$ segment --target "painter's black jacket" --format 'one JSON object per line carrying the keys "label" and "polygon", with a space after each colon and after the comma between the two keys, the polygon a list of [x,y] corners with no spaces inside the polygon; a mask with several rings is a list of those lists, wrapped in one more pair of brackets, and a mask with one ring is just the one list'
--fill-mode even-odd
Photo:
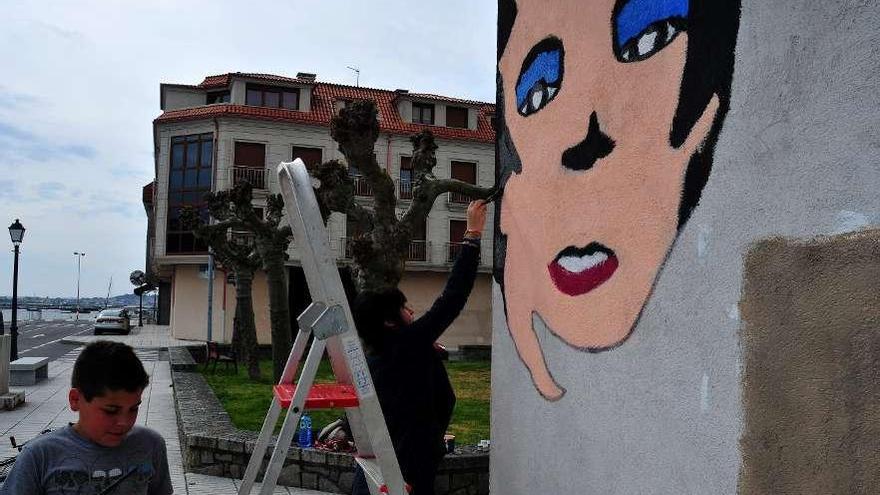
{"label": "painter's black jacket", "polygon": [[414,495],[432,493],[433,478],[444,454],[443,437],[449,424],[455,403],[455,397],[445,368],[433,345],[461,312],[473,287],[477,269],[480,248],[478,240],[465,239],[443,292],[426,313],[411,324],[388,332],[388,336],[370,352],[367,360],[389,431],[405,480],[415,488]]}

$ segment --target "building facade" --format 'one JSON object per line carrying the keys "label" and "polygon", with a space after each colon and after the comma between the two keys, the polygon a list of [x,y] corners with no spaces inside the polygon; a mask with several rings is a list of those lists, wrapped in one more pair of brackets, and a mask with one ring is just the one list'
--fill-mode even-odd
{"label": "building facade", "polygon": [[[208,249],[179,223],[180,210],[187,206],[202,208],[205,192],[225,190],[244,179],[254,185],[254,207],[264,209],[268,195],[279,192],[274,168],[281,162],[300,158],[310,166],[332,159],[345,160],[330,136],[330,119],[341,109],[355,100],[374,100],[379,111],[380,135],[375,147],[376,159],[397,184],[399,212],[405,211],[412,196],[411,136],[427,127],[434,133],[438,147],[435,175],[441,178],[454,178],[487,187],[494,185],[495,151],[492,123],[494,104],[398,90],[370,89],[318,82],[314,74],[299,73],[295,78],[261,74],[233,73],[207,77],[198,85],[160,84],[161,115],[154,120],[155,181],[144,188],[144,202],[149,219],[147,249],[148,265],[160,288],[160,323],[170,324],[175,338],[202,340],[208,339]],[[452,193],[438,197],[423,229],[411,243],[407,269],[400,286],[417,312],[426,310],[441,291],[464,230],[468,199]],[[478,279],[466,309],[440,341],[453,348],[470,344],[489,345],[491,337],[491,309],[492,211],[490,207]],[[235,299],[232,275],[219,266],[214,269],[211,338],[216,341],[231,341]],[[330,243],[342,267],[351,263],[348,239],[359,227],[335,212],[328,222]],[[253,291],[258,340],[264,344],[270,342],[268,293],[265,275],[258,272]],[[288,269],[291,307],[295,316],[307,296],[297,247],[294,242],[289,249]],[[370,188],[352,167],[357,200],[368,207],[372,201]]]}

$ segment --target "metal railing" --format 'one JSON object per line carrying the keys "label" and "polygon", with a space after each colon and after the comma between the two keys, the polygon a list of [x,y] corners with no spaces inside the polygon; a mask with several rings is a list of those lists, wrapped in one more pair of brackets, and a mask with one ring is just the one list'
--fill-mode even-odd
{"label": "metal railing", "polygon": [[413,192],[414,182],[411,180],[398,180],[397,183],[398,194],[400,199],[413,199]]}
{"label": "metal railing", "polygon": [[[407,255],[407,261],[420,262],[425,262],[429,261],[430,246],[431,246],[430,242],[423,240],[414,240],[410,242]],[[348,260],[353,259],[353,253],[352,249],[354,239],[350,237],[344,237],[340,239],[340,244],[342,248],[340,253],[342,258]]]}
{"label": "metal railing", "polygon": [[351,176],[354,184],[354,192],[355,196],[369,197],[373,196],[373,192],[371,184],[362,176]]}
{"label": "metal railing", "polygon": [[413,261],[424,262],[428,261],[428,253],[430,249],[430,242],[423,240],[411,240],[408,251],[407,261]]}
{"label": "metal railing", "polygon": [[235,166],[232,169],[232,178],[233,186],[243,182],[249,182],[254,189],[267,189],[267,183],[266,179],[268,175],[268,169],[251,167]]}
{"label": "metal railing", "polygon": [[454,243],[452,242],[446,242],[446,263],[453,263],[457,257],[460,252],[462,248],[463,243],[459,242]]}
{"label": "metal railing", "polygon": [[470,196],[455,192],[449,192],[447,195],[447,203],[454,205],[465,205],[469,204],[471,200]]}

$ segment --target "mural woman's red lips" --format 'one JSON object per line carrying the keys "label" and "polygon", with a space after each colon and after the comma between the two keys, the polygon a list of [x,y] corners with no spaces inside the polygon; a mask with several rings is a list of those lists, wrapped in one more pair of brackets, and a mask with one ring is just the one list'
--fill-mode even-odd
{"label": "mural woman's red lips", "polygon": [[612,251],[596,243],[582,249],[566,248],[547,266],[550,276],[558,290],[569,296],[578,296],[588,293],[609,279],[615,272],[619,264],[618,259]]}

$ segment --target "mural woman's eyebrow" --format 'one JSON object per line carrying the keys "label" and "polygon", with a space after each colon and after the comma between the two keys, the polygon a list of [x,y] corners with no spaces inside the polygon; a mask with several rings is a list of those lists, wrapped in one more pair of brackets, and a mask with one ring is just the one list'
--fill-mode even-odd
{"label": "mural woman's eyebrow", "polygon": [[617,8],[613,21],[615,36],[614,42],[618,49],[626,44],[656,22],[672,18],[679,18],[687,20],[689,11],[690,0],[630,0]]}

